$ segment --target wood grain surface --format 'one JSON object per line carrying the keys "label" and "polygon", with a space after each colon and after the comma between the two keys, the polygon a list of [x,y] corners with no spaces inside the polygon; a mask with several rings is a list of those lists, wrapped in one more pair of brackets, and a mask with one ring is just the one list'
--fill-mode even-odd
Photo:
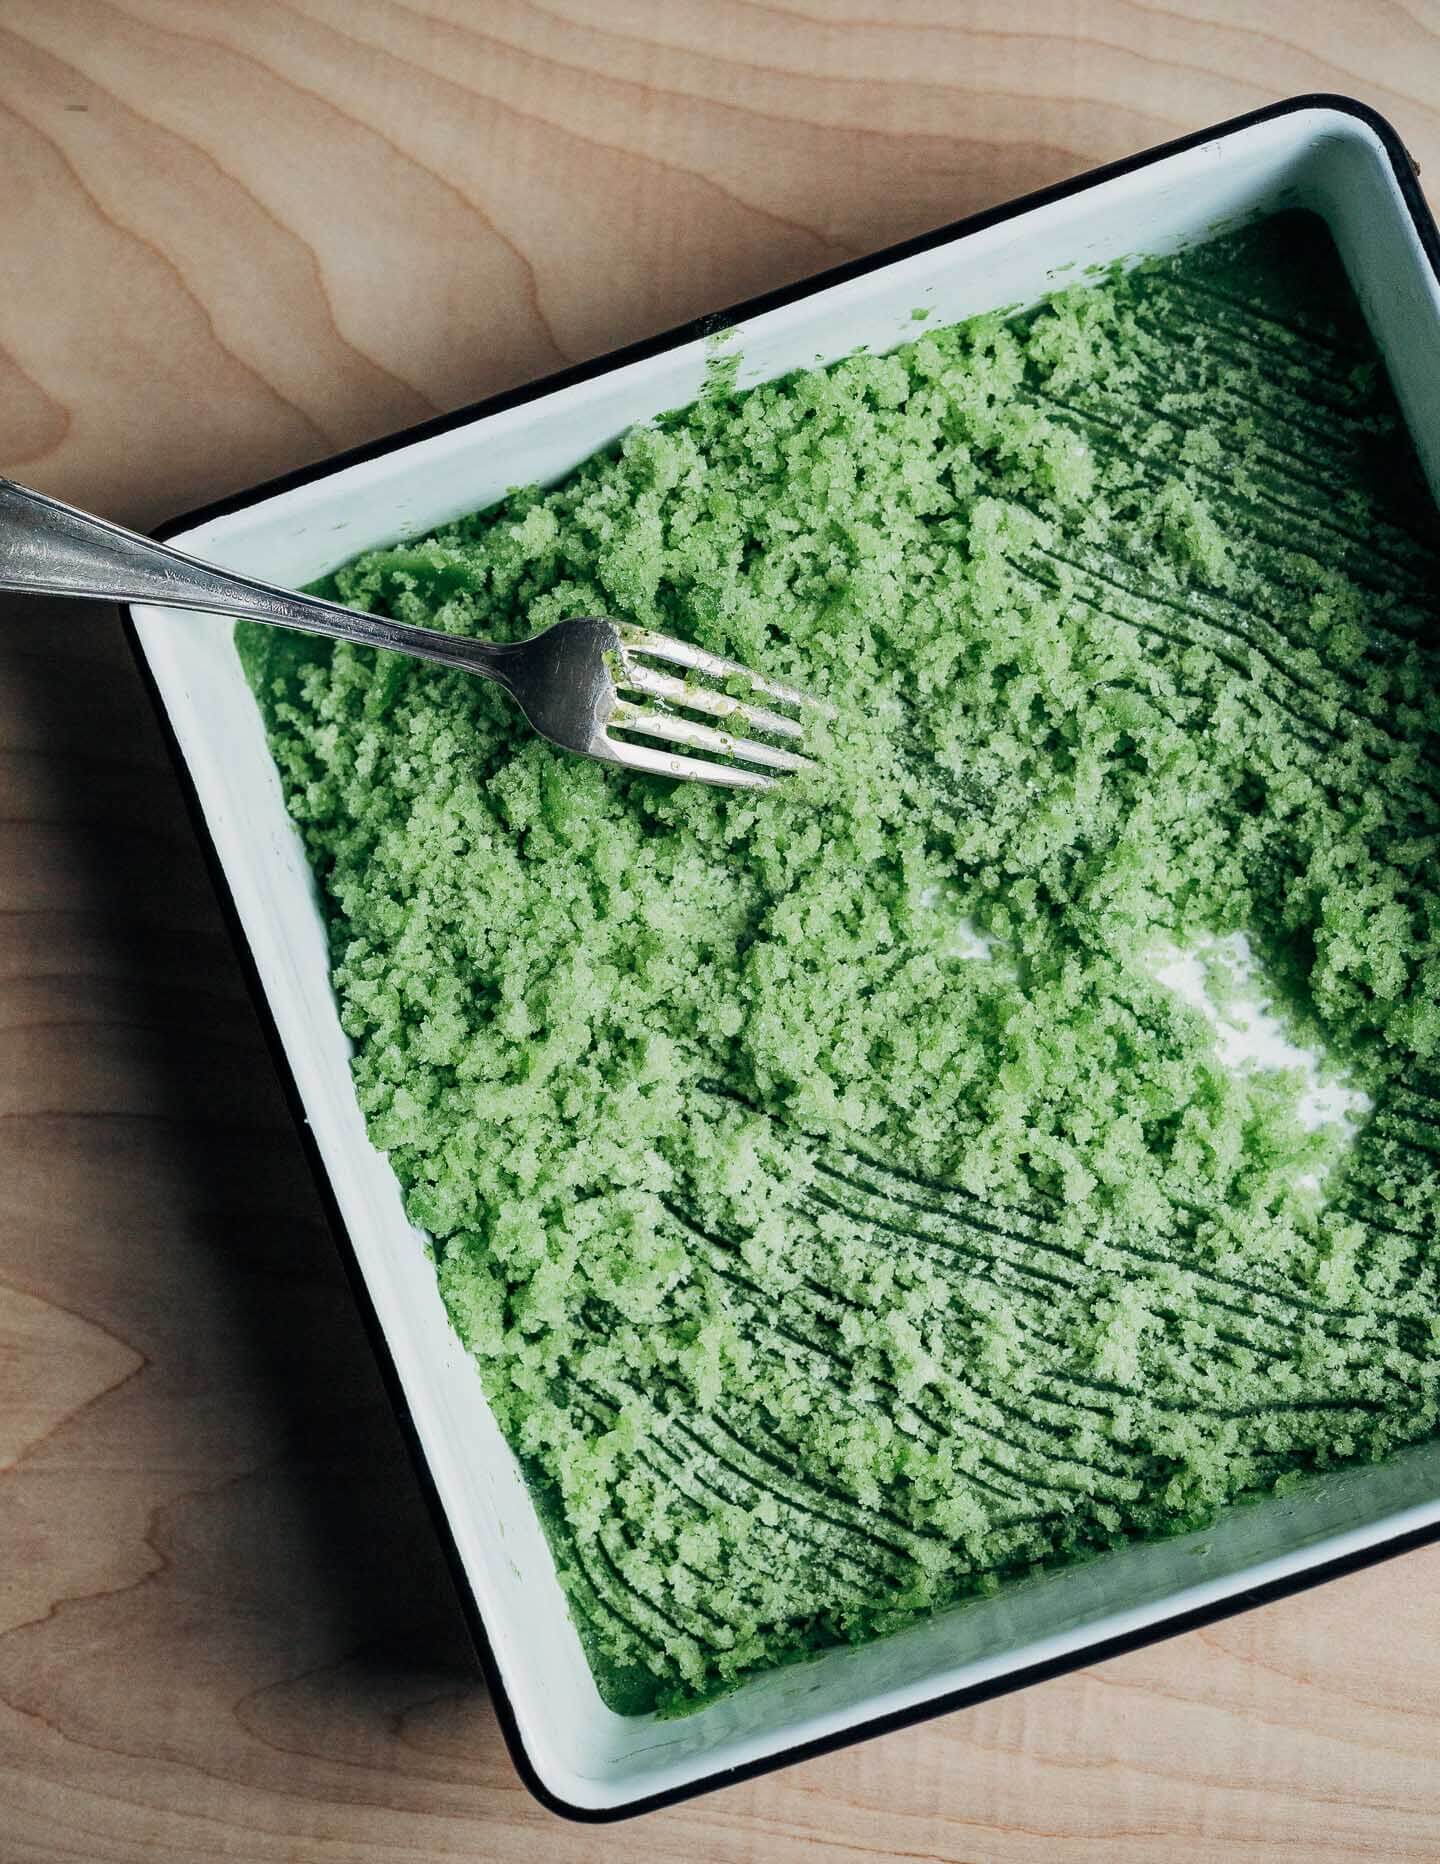
{"label": "wood grain surface", "polygon": [[[755,1860],[1297,1860],[1440,1859],[1440,1551],[1420,1554],[1126,1659],[608,1832],[564,1826],[519,1786],[467,1657],[459,1614],[277,1089],[160,742],[118,631],[99,612],[5,603],[0,620],[0,1700],[0,1864],[62,1860]],[[1440,4],[1417,0],[447,0],[0,0],[0,470],[131,521],[149,522],[285,468],[1179,132],[1302,89],[1350,91],[1389,113],[1428,172],[1440,172]]]}

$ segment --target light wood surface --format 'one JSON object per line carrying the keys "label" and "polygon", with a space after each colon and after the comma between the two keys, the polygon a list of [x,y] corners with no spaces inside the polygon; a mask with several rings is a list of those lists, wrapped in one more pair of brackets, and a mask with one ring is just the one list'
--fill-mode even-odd
{"label": "light wood surface", "polygon": [[[119,634],[99,613],[6,604],[0,623],[0,1691],[0,1862],[203,1860],[858,1860],[1433,1860],[1440,1856],[1440,1552],[1427,1552],[1108,1665],[608,1832],[560,1825],[521,1789],[465,1657],[459,1614],[267,1060],[155,727]],[[0,0],[0,470],[132,521],[153,521],[285,468],[1184,130],[1301,89],[1348,90],[1391,114],[1427,172],[1440,173],[1440,4],[1355,0],[557,0]]]}

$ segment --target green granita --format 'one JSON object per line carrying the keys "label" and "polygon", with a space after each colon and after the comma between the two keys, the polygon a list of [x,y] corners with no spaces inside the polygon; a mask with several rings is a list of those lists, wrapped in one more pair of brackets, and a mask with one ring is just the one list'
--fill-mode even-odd
{"label": "green granita", "polygon": [[[675,1706],[827,1642],[864,1639],[1044,1564],[1208,1522],[1226,1502],[1425,1437],[1436,1427],[1440,1054],[1435,524],[1374,350],[1319,224],[1293,216],[1055,297],[1023,317],[991,315],[738,394],[728,382],[542,490],[350,564],[326,586],[350,604],[458,633],[509,639],[571,614],[610,612],[823,692],[838,710],[807,788],[756,797],[630,775],[552,750],[492,686],[389,655],[244,631],[287,797],[323,889],[360,1105],[434,1248],[444,1300],[542,1503],[564,1586],[604,1690],[619,1707]],[[1161,979],[1163,952],[1207,950],[1243,931],[1286,1027],[1369,1099],[1359,1120],[1306,1118],[1303,1071],[1222,1061],[1215,1018]]]}

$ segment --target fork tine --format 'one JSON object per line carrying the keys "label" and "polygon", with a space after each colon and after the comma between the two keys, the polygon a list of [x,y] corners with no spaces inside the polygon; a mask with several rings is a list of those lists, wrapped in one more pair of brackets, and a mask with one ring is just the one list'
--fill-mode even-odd
{"label": "fork tine", "polygon": [[726,766],[661,750],[656,747],[608,737],[604,739],[607,755],[619,764],[667,777],[697,781],[719,787],[731,787],[765,792],[775,787],[775,779],[758,771],[736,765]]}
{"label": "fork tine", "polygon": [[742,678],[753,690],[797,707],[810,707],[833,715],[833,709],[827,703],[788,684],[755,674],[750,668],[682,641],[628,624],[620,624],[618,629],[623,647],[673,663],[694,668],[716,678]]}
{"label": "fork tine", "polygon": [[733,719],[753,729],[792,739],[804,737],[803,728],[797,721],[715,690],[694,684],[645,666],[631,663],[627,659],[615,676],[617,686],[715,717]]}
{"label": "fork tine", "polygon": [[626,699],[616,699],[609,723],[630,731],[757,764],[776,770],[790,772],[814,767],[813,761],[796,753],[730,734],[688,719],[636,705]]}

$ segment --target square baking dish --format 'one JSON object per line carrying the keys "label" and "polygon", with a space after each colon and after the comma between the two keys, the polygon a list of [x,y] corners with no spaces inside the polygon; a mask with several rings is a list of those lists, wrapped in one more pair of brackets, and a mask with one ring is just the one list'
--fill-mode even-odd
{"label": "square baking dish", "polygon": [[[384,1371],[426,1487],[512,1754],[529,1787],[553,1810],[584,1819],[623,1816],[1048,1676],[1440,1537],[1440,1440],[1373,1467],[1328,1474],[1300,1492],[1229,1511],[1206,1533],[1128,1548],[961,1605],[885,1639],[754,1677],[730,1695],[680,1720],[619,1716],[605,1707],[588,1670],[527,1488],[485,1402],[477,1370],[450,1329],[423,1237],[406,1221],[395,1176],[365,1135],[329,979],[326,940],[315,888],[290,820],[226,620],[135,605],[131,636],[163,719]],[[553,482],[630,427],[696,397],[720,332],[742,387],[865,348],[882,351],[913,335],[917,308],[945,323],[1001,306],[1018,307],[1114,261],[1170,252],[1257,213],[1308,206],[1326,219],[1387,364],[1433,492],[1440,492],[1440,242],[1401,141],[1385,121],[1348,99],[1307,95],[1178,141],[665,336],[329,461],[167,525],[161,534],[183,549],[281,585],[305,585],[356,554],[494,503],[513,485]]]}

